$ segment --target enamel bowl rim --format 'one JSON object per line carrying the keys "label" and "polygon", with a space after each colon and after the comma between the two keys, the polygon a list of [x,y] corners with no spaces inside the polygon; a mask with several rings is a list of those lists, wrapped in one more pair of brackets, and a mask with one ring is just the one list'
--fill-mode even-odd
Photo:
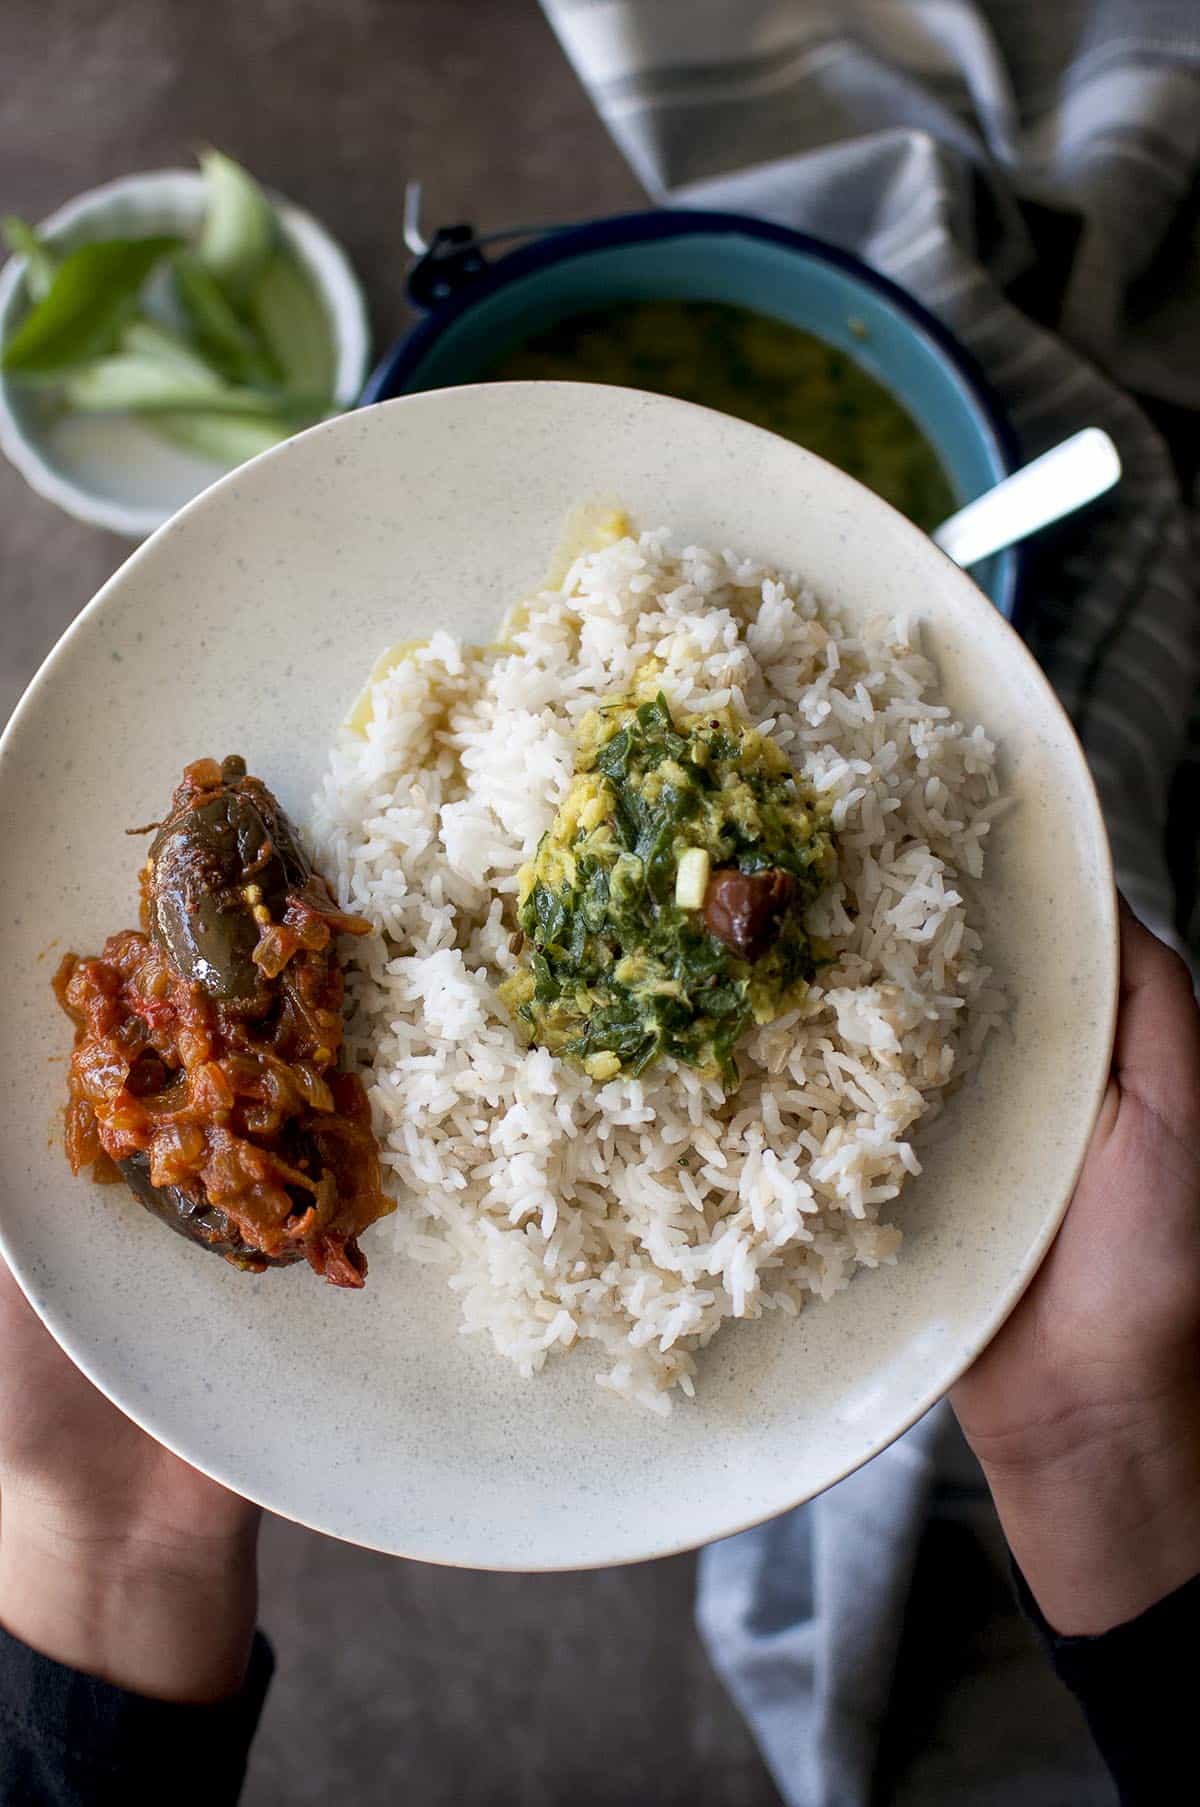
{"label": "enamel bowl rim", "polygon": [[[758,217],[727,210],[667,207],[635,210],[551,228],[486,263],[444,299],[422,308],[419,319],[388,348],[370,373],[360,398],[363,406],[409,394],[406,383],[441,336],[476,305],[511,284],[560,263],[594,251],[684,237],[711,235],[756,239],[822,262],[889,305],[901,316],[914,336],[925,341],[950,373],[968,403],[977,430],[999,472],[998,481],[1018,468],[1022,460],[1018,438],[1003,403],[975,355],[937,315],[907,289],[854,253],[815,234]],[[1022,543],[995,555],[999,575],[994,600],[1003,616],[1021,625],[1028,548]]]}

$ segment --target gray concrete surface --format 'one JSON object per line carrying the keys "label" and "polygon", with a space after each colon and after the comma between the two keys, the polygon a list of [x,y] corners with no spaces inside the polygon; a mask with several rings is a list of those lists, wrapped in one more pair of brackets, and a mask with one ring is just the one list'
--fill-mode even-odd
{"label": "gray concrete surface", "polygon": [[[0,207],[35,219],[83,188],[135,170],[186,162],[197,144],[215,143],[329,223],[343,239],[368,288],[381,348],[404,320],[399,214],[405,176],[423,175],[432,215],[497,227],[523,219],[575,217],[637,205],[640,192],[569,71],[533,0],[6,0],[0,12]],[[276,1642],[280,1666],[252,1761],[246,1806],[521,1803],[663,1803],[675,1807],[767,1807],[778,1798],[746,1732],[711,1671],[691,1626],[692,1560],[573,1577],[498,1577],[394,1563],[273,1520],[264,1529],[262,1619]],[[128,550],[121,542],[63,517],[0,462],[0,718],[4,720],[43,656]]]}

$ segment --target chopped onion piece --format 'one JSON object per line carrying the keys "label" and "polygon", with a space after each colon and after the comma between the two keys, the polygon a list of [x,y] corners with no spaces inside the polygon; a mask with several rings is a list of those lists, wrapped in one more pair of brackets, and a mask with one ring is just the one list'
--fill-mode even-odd
{"label": "chopped onion piece", "polygon": [[707,851],[701,848],[687,848],[680,856],[677,867],[675,890],[675,904],[682,909],[700,909],[703,905],[709,877],[710,857]]}

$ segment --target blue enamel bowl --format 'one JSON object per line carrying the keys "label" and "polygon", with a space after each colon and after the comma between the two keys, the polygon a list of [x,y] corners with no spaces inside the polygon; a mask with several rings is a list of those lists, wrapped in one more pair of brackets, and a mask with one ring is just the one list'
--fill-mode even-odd
{"label": "blue enamel bowl", "polygon": [[[849,254],[810,236],[741,215],[665,210],[620,216],[552,233],[488,263],[468,243],[459,256],[450,245],[439,267],[418,266],[422,280],[410,282],[410,293],[429,310],[374,371],[362,398],[364,403],[476,381],[506,352],[566,316],[624,299],[697,299],[740,305],[814,333],[853,359],[900,400],[936,452],[961,505],[1000,482],[1018,463],[1015,436],[974,360],[934,317],[902,289]],[[1017,615],[1020,557],[1012,549],[980,564],[971,575],[1006,617]]]}

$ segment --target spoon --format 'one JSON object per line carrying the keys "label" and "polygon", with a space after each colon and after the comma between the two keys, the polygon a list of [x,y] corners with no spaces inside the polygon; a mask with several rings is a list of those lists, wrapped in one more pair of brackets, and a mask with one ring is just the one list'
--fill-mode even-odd
{"label": "spoon", "polygon": [[1102,429],[1090,428],[1078,432],[1029,463],[944,521],[930,537],[959,566],[965,568],[1019,541],[1086,505],[1110,489],[1121,476],[1120,456],[1111,438]]}

